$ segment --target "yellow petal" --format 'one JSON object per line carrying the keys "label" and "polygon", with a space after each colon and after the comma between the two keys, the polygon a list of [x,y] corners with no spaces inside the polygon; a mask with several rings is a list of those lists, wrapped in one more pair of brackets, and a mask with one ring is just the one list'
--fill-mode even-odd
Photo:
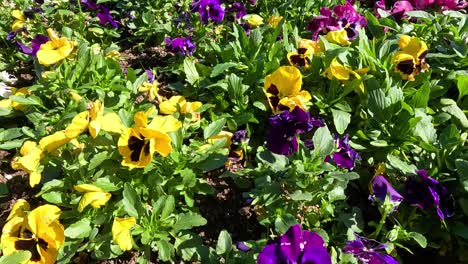
{"label": "yellow petal", "polygon": [[96,138],[101,128],[101,124],[100,120],[93,120],[89,122],[88,130],[92,138]]}
{"label": "yellow petal", "polygon": [[344,30],[340,30],[332,31],[328,32],[326,36],[325,37],[329,42],[341,45],[344,46],[352,44],[350,43],[352,42],[348,41],[347,32],[343,29]]}
{"label": "yellow petal", "polygon": [[270,27],[275,28],[277,27],[279,23],[283,18],[282,16],[278,16],[275,15],[271,16],[268,20],[268,24],[269,22]]}
{"label": "yellow petal", "polygon": [[13,10],[11,13],[12,17],[18,20],[20,20],[24,21],[25,19],[23,12],[20,10]]}
{"label": "yellow petal", "polygon": [[59,38],[58,34],[51,28],[49,28],[46,30],[48,34],[50,39],[53,41],[57,41]]}
{"label": "yellow petal", "polygon": [[407,35],[401,35],[398,41],[398,45],[400,48],[401,49],[405,48],[409,43],[411,39],[411,37]]}
{"label": "yellow petal", "polygon": [[253,14],[252,16],[251,14],[247,20],[247,22],[250,26],[254,27],[257,27],[263,24],[263,18],[260,16],[256,14]]}
{"label": "yellow petal", "polygon": [[160,131],[164,133],[172,132],[178,130],[182,125],[182,123],[178,120],[172,116],[155,116],[152,121],[149,125],[148,128],[149,128]]}
{"label": "yellow petal", "polygon": [[109,114],[105,114],[102,119],[102,130],[113,133],[121,133],[125,127],[124,126],[121,121],[120,117],[115,113],[107,113]]}
{"label": "yellow petal", "polygon": [[31,212],[28,216],[28,224],[32,233],[37,237],[42,239],[46,241],[49,245],[57,249],[63,244],[64,240],[63,226],[58,222],[61,212],[60,208],[54,205],[50,205],[46,204],[38,207],[31,211]]}
{"label": "yellow petal", "polygon": [[334,78],[333,77],[339,80],[347,80],[350,78],[348,68],[338,62],[336,58],[334,58],[331,63],[329,68],[328,68],[326,72],[327,76],[330,80]]}
{"label": "yellow petal", "polygon": [[185,98],[182,96],[172,96],[169,100],[161,102],[159,106],[161,114],[172,114],[178,111],[177,106],[181,107],[180,106],[185,104],[186,102]]}
{"label": "yellow petal", "polygon": [[229,148],[232,142],[231,141],[233,135],[231,132],[227,131],[221,131],[220,133],[216,135],[211,137],[207,140],[209,144],[214,144],[217,140],[224,139],[226,140],[226,142],[224,146],[225,148]]}
{"label": "yellow petal", "polygon": [[82,197],[77,208],[78,212],[82,212],[85,207],[90,204],[91,204],[93,208],[99,208],[107,203],[107,201],[111,198],[111,194],[110,193],[102,192],[86,192]]}
{"label": "yellow petal", "polygon": [[296,67],[292,66],[282,66],[275,71],[275,72],[271,74],[266,76],[265,81],[265,85],[264,87],[267,92],[271,92],[268,90],[274,85],[278,91],[280,98],[289,96],[293,96],[297,94],[300,90],[302,85],[302,76],[300,72]]}
{"label": "yellow petal", "polygon": [[90,110],[89,114],[90,120],[94,120],[98,119],[98,117],[102,116],[104,112],[104,106],[100,100],[96,100],[93,104]]}
{"label": "yellow petal", "polygon": [[23,199],[20,199],[16,201],[11,210],[6,220],[7,221],[11,220],[14,217],[25,217],[26,215],[26,213],[25,212],[30,210],[30,206],[28,202],[27,201]]}
{"label": "yellow petal", "polygon": [[133,217],[124,218],[120,218],[116,217],[113,222],[112,229],[112,233],[113,241],[124,251],[132,249],[132,236],[130,232],[130,230],[136,223],[136,219]]}
{"label": "yellow petal", "polygon": [[71,124],[66,127],[65,132],[67,138],[72,139],[77,137],[82,133],[85,131],[88,126],[89,122],[89,115],[88,111],[84,111],[78,114],[72,119]]}
{"label": "yellow petal", "polygon": [[32,171],[29,175],[29,183],[31,187],[33,187],[38,184],[40,183],[41,179],[41,173],[37,171]]}
{"label": "yellow petal", "polygon": [[76,191],[81,192],[105,192],[102,189],[96,186],[89,184],[81,184],[79,185],[75,185],[74,188]]}
{"label": "yellow petal", "polygon": [[135,127],[146,127],[148,122],[148,118],[145,112],[139,111],[141,112],[137,112],[134,116]]}
{"label": "yellow petal", "polygon": [[10,99],[2,99],[4,100],[0,100],[0,108],[8,108],[12,107],[12,105],[13,101]]}
{"label": "yellow petal", "polygon": [[51,135],[45,137],[40,140],[39,144],[40,148],[44,151],[51,152],[64,145],[70,141],[70,138],[67,137],[65,131],[58,131]]}

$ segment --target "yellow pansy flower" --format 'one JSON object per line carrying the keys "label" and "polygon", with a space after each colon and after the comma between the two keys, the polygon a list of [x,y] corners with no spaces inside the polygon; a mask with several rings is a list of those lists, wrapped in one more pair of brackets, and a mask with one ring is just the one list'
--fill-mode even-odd
{"label": "yellow pansy flower", "polygon": [[[350,67],[346,65],[340,64],[336,58],[334,58],[331,63],[329,67],[329,68],[326,69],[325,74],[326,75],[328,79],[332,80],[334,78],[341,81],[346,81],[350,80],[351,76],[354,76],[354,78],[361,80],[363,75],[369,70],[366,68],[354,70]],[[362,82],[361,82],[359,87],[362,92],[364,92],[364,86]]]}
{"label": "yellow pansy flower", "polygon": [[284,17],[280,16],[272,15],[268,20],[268,22],[270,26],[270,27],[275,28],[276,28],[283,18]]}
{"label": "yellow pansy flower", "polygon": [[139,112],[134,115],[135,126],[132,128],[125,128],[118,141],[118,146],[119,152],[124,158],[122,165],[131,168],[142,168],[148,165],[152,160],[152,155],[156,152],[165,157],[172,151],[171,140],[167,133],[179,129],[182,125],[179,121],[172,116],[159,117],[155,117],[149,125],[147,113],[143,112]]}
{"label": "yellow pansy flower", "polygon": [[27,141],[23,143],[23,144],[20,150],[21,157],[16,160],[12,162],[12,168],[16,170],[23,170],[29,174],[29,183],[32,188],[39,183],[41,179],[41,175],[39,167],[40,163],[43,153],[42,149],[37,146],[36,142],[31,141]]}
{"label": "yellow pansy flower", "polygon": [[411,37],[406,35],[402,35],[398,42],[400,49],[395,55],[392,60],[395,65],[396,63],[396,70],[401,73],[403,79],[413,81],[415,75],[419,74],[419,72],[427,70],[429,66],[425,61],[426,56],[428,52],[428,48],[425,42],[415,37]]}
{"label": "yellow pansy flower", "polygon": [[116,58],[120,57],[120,53],[116,50],[112,50],[108,52],[105,56],[106,60],[108,58]]}
{"label": "yellow pansy flower", "polygon": [[247,22],[250,26],[255,27],[261,26],[264,22],[262,17],[256,14],[249,15]]}
{"label": "yellow pansy flower", "polygon": [[82,99],[82,98],[79,94],[74,91],[70,91],[69,93],[72,99],[76,102],[80,102]]}
{"label": "yellow pansy flower", "polygon": [[[298,102],[298,106],[306,110],[305,105],[311,98],[310,94],[306,91],[301,91],[302,81],[302,76],[299,70],[293,66],[282,66],[273,73],[266,76],[264,88],[271,108],[274,113],[278,113],[284,110],[291,110],[291,102]],[[288,102],[287,106],[282,104]]]}
{"label": "yellow pansy flower", "polygon": [[286,55],[291,65],[295,66],[300,67],[308,68],[310,65],[310,59],[311,55],[315,54],[322,53],[322,50],[319,43],[308,39],[301,39],[298,44],[298,47],[297,52],[290,52]]}
{"label": "yellow pansy flower", "polygon": [[120,248],[120,249],[124,251],[132,249],[132,236],[130,230],[136,223],[136,219],[133,217],[124,218],[120,218],[116,217],[113,222],[112,229],[112,236],[114,243],[116,243]]}
{"label": "yellow pansy flower", "polygon": [[76,191],[84,193],[85,194],[81,197],[77,210],[79,211],[77,212],[82,212],[85,207],[89,205],[93,206],[92,207],[97,209],[101,207],[107,203],[111,197],[110,193],[104,191],[100,188],[90,184],[81,184],[79,185],[75,185],[74,188]]}
{"label": "yellow pansy flower", "polygon": [[331,31],[327,33],[327,34],[325,37],[329,42],[337,44],[344,46],[350,45],[351,43],[348,39],[347,33],[346,30],[342,29],[342,30]]}
{"label": "yellow pansy flower", "polygon": [[147,82],[143,83],[138,89],[139,92],[148,92],[148,97],[152,100],[156,99],[158,102],[162,102],[164,98],[160,95],[158,94],[159,90],[159,86],[158,88],[159,83],[156,81],[152,82],[154,83]]}
{"label": "yellow pansy flower", "polygon": [[192,121],[198,121],[200,118],[200,114],[196,112],[203,104],[202,103],[198,101],[194,102],[189,102],[182,96],[173,96],[168,100],[164,101],[160,103],[159,107],[162,114],[172,114],[176,112],[177,112],[179,108],[182,114],[186,114],[188,113],[192,114]]}
{"label": "yellow pansy flower", "polygon": [[39,50],[36,55],[40,64],[46,66],[50,66],[66,58],[70,55],[73,50],[74,46],[74,42],[68,40],[64,37],[59,38],[57,34],[53,31],[55,30],[49,28],[47,31],[51,40],[41,45]]}
{"label": "yellow pansy flower", "polygon": [[[0,108],[12,108],[16,110],[21,110],[21,111],[27,108],[27,105],[23,105],[8,98],[9,99],[6,99],[0,100]],[[18,96],[25,95],[29,95],[32,93],[25,87],[19,89],[15,88],[12,87],[11,90],[13,95]]]}
{"label": "yellow pansy flower", "polygon": [[224,139],[226,140],[224,147],[229,149],[232,143],[232,139],[233,133],[232,133],[228,131],[222,131],[216,135],[212,136],[213,137],[208,138],[208,144],[203,145],[198,148],[198,151],[204,150],[214,144],[216,141]]}
{"label": "yellow pansy flower", "polygon": [[115,133],[121,133],[124,128],[119,116],[115,113],[111,112],[111,113],[104,114],[104,106],[100,100],[96,100],[93,104],[89,114],[90,119],[88,129],[92,137],[95,139],[101,129],[108,132]]}
{"label": "yellow pansy flower", "polygon": [[11,13],[11,14],[14,19],[12,26],[12,31],[15,31],[24,27],[24,23],[26,19],[22,11],[18,10],[13,10]]}
{"label": "yellow pansy flower", "polygon": [[16,211],[10,213],[11,216],[3,228],[0,243],[2,247],[3,254],[7,256],[12,254],[21,250],[25,250],[31,252],[31,258],[25,263],[32,264],[51,264],[55,263],[59,250],[64,243],[64,226],[58,221],[61,211],[56,205],[43,205],[36,208],[26,215],[26,210],[29,210],[29,205],[25,200],[20,200],[12,208]]}
{"label": "yellow pansy flower", "polygon": [[44,137],[39,141],[39,145],[42,150],[48,152],[53,152],[53,151],[69,142],[72,138],[67,137],[66,132],[63,130],[54,133],[48,136]]}

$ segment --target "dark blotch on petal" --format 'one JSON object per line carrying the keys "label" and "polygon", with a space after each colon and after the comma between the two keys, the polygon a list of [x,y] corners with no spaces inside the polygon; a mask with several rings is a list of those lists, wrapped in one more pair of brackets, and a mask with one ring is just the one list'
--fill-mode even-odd
{"label": "dark blotch on petal", "polygon": [[[129,138],[128,142],[128,146],[129,148],[132,152],[130,156],[131,160],[135,162],[138,161],[139,161],[141,150],[142,152],[143,147],[145,147],[145,141],[133,136]],[[149,154],[149,149],[148,152]]]}
{"label": "dark blotch on petal", "polygon": [[41,260],[41,257],[37,249],[37,244],[33,239],[30,239],[26,240],[21,240],[15,241],[15,249],[20,250],[26,250],[31,252],[31,256],[30,261],[36,261],[36,262]]}
{"label": "dark blotch on petal", "polygon": [[397,64],[397,70],[398,70],[403,73],[408,75],[412,74],[415,68],[413,61],[409,60],[405,61],[403,61]]}

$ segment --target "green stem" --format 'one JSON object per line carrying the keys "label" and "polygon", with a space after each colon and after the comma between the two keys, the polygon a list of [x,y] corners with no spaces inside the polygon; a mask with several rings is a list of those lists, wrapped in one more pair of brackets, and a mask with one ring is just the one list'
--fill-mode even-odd
{"label": "green stem", "polygon": [[382,216],[376,230],[373,235],[376,239],[377,238],[383,226],[388,215],[388,213],[386,210],[382,215]]}

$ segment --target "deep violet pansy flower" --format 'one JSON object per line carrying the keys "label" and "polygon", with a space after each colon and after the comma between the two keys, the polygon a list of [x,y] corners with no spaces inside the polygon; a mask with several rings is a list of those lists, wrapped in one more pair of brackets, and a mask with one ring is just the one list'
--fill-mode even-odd
{"label": "deep violet pansy flower", "polygon": [[110,14],[110,13],[109,9],[102,5],[99,5],[99,10],[97,13],[97,17],[99,18],[100,24],[105,25],[108,23],[112,25],[115,28],[119,27],[117,26],[119,25],[115,22]]}
{"label": "deep violet pansy flower", "polygon": [[371,194],[369,198],[374,201],[380,200],[380,201],[384,202],[386,199],[387,195],[389,196],[390,200],[390,202],[394,205],[393,210],[394,211],[395,211],[400,203],[403,199],[403,196],[398,193],[393,187],[389,181],[382,175],[376,175],[371,181]]}
{"label": "deep violet pansy flower", "polygon": [[306,264],[310,263],[319,264],[331,264],[331,258],[325,246],[324,241],[321,236],[314,232],[311,232],[307,230],[302,230],[300,225],[296,224],[289,228],[285,234],[275,240],[271,241],[263,248],[258,257],[257,264],[290,264],[294,263],[299,264]]}
{"label": "deep violet pansy flower", "polygon": [[155,77],[153,71],[150,69],[145,69],[146,75],[147,73],[148,81],[149,83],[153,83],[155,81]]}
{"label": "deep violet pansy flower", "polygon": [[270,128],[269,134],[267,140],[267,148],[274,153],[278,154],[287,155],[297,152],[298,148],[297,135],[311,131],[315,127],[320,127],[325,125],[320,118],[311,118],[309,113],[296,106],[292,112],[286,110],[279,114],[273,116],[269,118]]}
{"label": "deep violet pansy flower", "polygon": [[243,130],[237,130],[233,135],[231,139],[232,143],[237,144],[239,144],[243,142],[248,142],[247,131],[246,129],[241,129]]}
{"label": "deep violet pansy flower", "polygon": [[234,13],[235,15],[235,19],[238,20],[245,16],[247,14],[246,9],[243,3],[241,2],[233,2],[226,10],[227,12]]}
{"label": "deep violet pansy flower", "polygon": [[335,137],[335,143],[337,146],[337,152],[334,153],[332,157],[338,167],[346,169],[353,170],[355,165],[356,161],[361,159],[361,158],[357,152],[353,149],[351,147],[349,144],[349,135],[345,135],[340,139],[336,134]]}
{"label": "deep violet pansy flower", "polygon": [[183,38],[182,37],[178,37],[173,39],[167,38],[165,38],[165,42],[166,46],[171,52],[184,54],[184,56],[188,55],[192,55],[196,47],[194,43],[191,41],[191,37],[187,37]]}
{"label": "deep violet pansy flower", "polygon": [[32,40],[31,43],[31,47],[26,46],[26,45],[21,42],[17,41],[15,41],[16,46],[18,47],[19,51],[25,54],[33,56],[36,56],[36,54],[40,48],[41,45],[49,41],[50,40],[49,37],[46,36],[41,34],[37,34]]}
{"label": "deep violet pansy flower", "polygon": [[422,169],[417,171],[418,177],[409,178],[406,182],[406,191],[405,200],[411,205],[424,209],[429,209],[435,207],[438,215],[441,220],[454,215],[454,200],[452,196],[445,187],[441,185],[438,181],[428,176],[426,170]]}
{"label": "deep violet pansy flower", "polygon": [[247,252],[251,250],[251,248],[244,243],[245,242],[239,241],[236,243],[236,247],[239,251],[246,252]]}
{"label": "deep violet pansy flower", "polygon": [[192,4],[192,10],[197,11],[199,12],[200,16],[201,19],[204,24],[206,24],[211,20],[217,22],[221,22],[224,18],[225,10],[223,9],[219,0],[197,0],[199,1],[194,1]]}
{"label": "deep violet pansy flower", "polygon": [[357,36],[357,29],[363,28],[367,25],[367,21],[365,17],[356,12],[354,8],[351,3],[348,2],[344,5],[338,5],[333,8],[333,13],[329,8],[325,7],[321,8],[320,15],[313,18],[308,24],[307,29],[312,32],[312,38],[315,42],[317,40],[319,35],[325,35],[331,31],[341,30],[345,30],[350,41],[355,39]]}
{"label": "deep violet pansy flower", "polygon": [[342,249],[344,253],[348,253],[352,254],[359,260],[363,263],[372,264],[398,264],[398,261],[389,255],[385,251],[386,245],[379,242],[375,240],[365,238],[355,234],[355,240],[351,241],[348,241],[346,245]]}

